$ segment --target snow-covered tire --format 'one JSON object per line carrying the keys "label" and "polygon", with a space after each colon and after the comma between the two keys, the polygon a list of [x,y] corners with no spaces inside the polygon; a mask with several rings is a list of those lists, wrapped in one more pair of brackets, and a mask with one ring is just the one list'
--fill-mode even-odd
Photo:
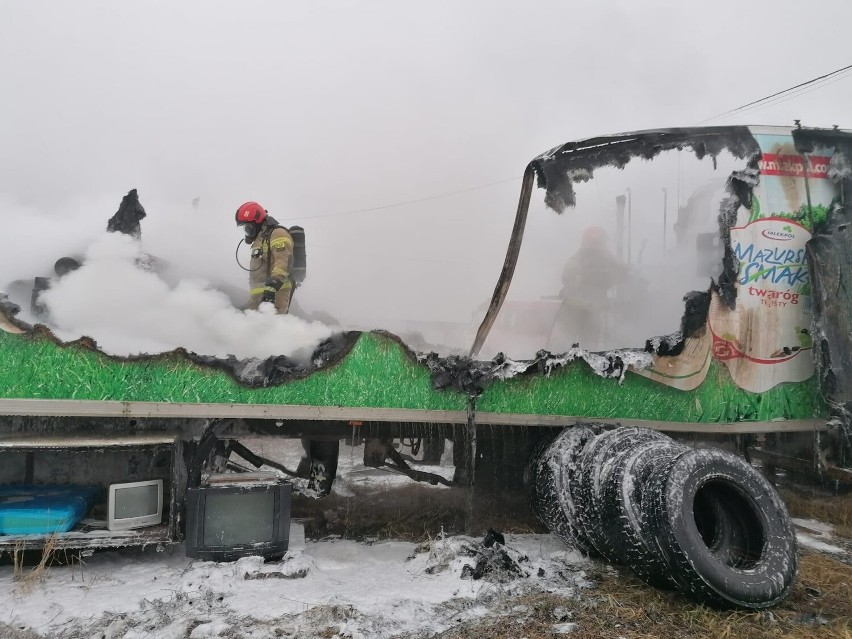
{"label": "snow-covered tire", "polygon": [[572,487],[579,464],[579,458],[587,443],[599,435],[600,427],[593,425],[578,425],[565,429],[547,448],[541,458],[537,474],[539,485],[548,492],[539,500],[542,504],[542,520],[549,529],[570,545],[587,555],[594,552],[576,518],[576,510],[572,497]]}
{"label": "snow-covered tire", "polygon": [[643,520],[643,507],[647,497],[647,489],[650,479],[658,473],[678,455],[689,449],[669,438],[649,440],[620,456],[604,486],[601,501],[601,530],[618,561],[627,565],[643,580],[656,587],[669,588],[676,586],[670,577],[665,559],[656,547],[654,538],[649,535]]}
{"label": "snow-covered tire", "polygon": [[785,507],[773,488],[756,469],[739,457],[718,449],[689,450],[677,456],[647,485],[650,492],[656,484],[661,490],[650,494],[650,526],[673,577],[680,587],[706,603],[719,606],[760,609],[776,605],[789,594],[797,571],[796,541],[793,526]]}
{"label": "snow-covered tire", "polygon": [[576,492],[572,491],[575,501],[576,517],[584,534],[596,551],[602,556],[612,562],[618,562],[618,554],[612,547],[602,528],[602,490],[621,455],[648,441],[663,440],[667,439],[665,435],[648,429],[631,426],[621,426],[602,433],[586,445],[581,456]]}
{"label": "snow-covered tire", "polygon": [[[542,463],[545,454],[552,440],[539,442],[531,453],[530,458],[524,470],[523,482],[527,490],[530,502],[531,509],[536,518],[547,526],[544,514],[547,506],[546,498],[552,493],[552,489],[544,485]],[[552,479],[546,481],[552,484]]]}

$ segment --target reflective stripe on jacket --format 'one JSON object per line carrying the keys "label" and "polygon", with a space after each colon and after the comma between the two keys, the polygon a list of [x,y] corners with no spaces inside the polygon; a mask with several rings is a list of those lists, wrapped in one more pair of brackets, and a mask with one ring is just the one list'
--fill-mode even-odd
{"label": "reflective stripe on jacket", "polygon": [[[249,308],[257,308],[261,296],[268,288],[267,281],[274,278],[283,283],[276,296],[276,306],[280,312],[287,312],[287,304],[283,303],[284,299],[289,300],[293,288],[293,284],[290,274],[292,267],[294,242],[288,231],[282,227],[275,227],[270,231],[265,226],[251,245],[251,254],[249,280],[249,291],[252,298]],[[283,298],[281,304],[278,303],[278,298]]]}

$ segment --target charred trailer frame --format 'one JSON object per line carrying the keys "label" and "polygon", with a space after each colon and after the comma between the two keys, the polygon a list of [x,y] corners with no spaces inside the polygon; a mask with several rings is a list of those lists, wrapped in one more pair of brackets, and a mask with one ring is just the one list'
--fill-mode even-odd
{"label": "charred trailer frame", "polygon": [[[804,464],[825,476],[843,480],[848,476],[852,390],[850,330],[850,215],[848,202],[852,133],[834,130],[716,127],[659,130],[594,138],[557,147],[534,159],[526,168],[514,226],[500,278],[468,358],[414,353],[395,337],[383,332],[339,334],[319,346],[307,366],[283,356],[261,360],[216,359],[180,350],[157,357],[116,358],[102,354],[90,338],[63,345],[43,326],[27,326],[15,318],[15,309],[0,299],[0,350],[7,361],[17,361],[20,368],[0,398],[0,455],[13,454],[22,478],[37,476],[33,451],[46,450],[50,441],[65,454],[99,454],[108,449],[128,451],[127,464],[154,463],[131,461],[132,453],[147,446],[140,438],[153,438],[149,452],[167,446],[170,499],[168,530],[159,535],[67,537],[63,543],[73,547],[166,543],[180,539],[183,495],[189,480],[206,466],[238,455],[253,466],[274,463],[238,444],[241,437],[257,434],[318,440],[317,458],[327,466],[341,440],[365,444],[365,464],[388,467],[417,481],[480,487],[492,480],[520,484],[526,462],[562,429],[588,422],[606,425],[631,424],[691,437],[729,439],[745,453],[783,464]],[[744,167],[730,176],[726,206],[719,215],[719,233],[724,254],[723,267],[706,290],[688,293],[680,334],[649,339],[644,347],[596,353],[577,348],[558,353],[540,352],[532,360],[515,361],[501,355],[488,362],[476,360],[511,286],[536,179],[548,206],[560,212],[575,204],[575,184],[590,180],[600,167],[622,168],[635,158],[649,159],[678,148],[712,159],[724,150],[743,161]],[[804,189],[801,226],[808,230],[807,265],[813,275],[813,336],[816,379],[812,408],[797,414],[773,404],[774,394],[730,386],[731,402],[761,404],[759,412],[695,416],[688,391],[667,389],[653,400],[635,405],[623,398],[663,379],[656,371],[698,343],[724,369],[737,353],[713,340],[710,316],[727,318],[744,304],[737,294],[742,227],[736,217],[753,213],[756,194],[763,188],[761,163],[770,155],[764,136],[790,138],[781,155],[799,157],[803,175],[789,177]],[[390,444],[398,438],[417,438],[437,444],[453,441],[456,474],[452,481],[416,467]],[[812,455],[759,445],[797,433],[813,444]],[[586,387],[576,387],[579,379],[602,388],[600,402],[584,409],[577,399]],[[837,193],[817,211],[815,180]],[[279,470],[309,478],[312,463],[303,468]],[[58,370],[44,370],[45,357],[56,357]],[[824,158],[816,178],[810,166],[813,157]],[[805,396],[813,392],[809,385],[796,391]],[[770,224],[758,216],[748,224]]]}

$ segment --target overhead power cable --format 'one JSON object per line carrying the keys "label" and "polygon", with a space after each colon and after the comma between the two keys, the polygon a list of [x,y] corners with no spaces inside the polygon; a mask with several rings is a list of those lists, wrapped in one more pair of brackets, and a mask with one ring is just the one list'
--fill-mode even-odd
{"label": "overhead power cable", "polygon": [[[751,113],[758,112],[794,99],[845,79],[846,74],[835,76],[832,79],[800,89],[755,106],[743,112],[747,112]],[[848,73],[852,73],[852,68]]]}
{"label": "overhead power cable", "polygon": [[811,89],[811,85],[827,83],[825,81],[840,75],[845,75],[852,70],[852,63],[839,69],[793,86],[719,114],[715,115],[700,122],[702,124],[724,116],[753,109],[767,102],[784,101],[779,99],[794,92],[797,94],[807,92],[802,90],[806,88]]}
{"label": "overhead power cable", "polygon": [[[851,64],[831,72],[782,90],[703,120],[698,124],[703,124],[727,115],[749,111],[760,110],[776,104],[782,103],[799,96],[840,80],[852,70]],[[471,187],[410,200],[379,206],[311,216],[304,216],[288,218],[294,220],[306,220],[353,215],[390,209],[452,196],[520,180],[520,176],[483,184]]]}
{"label": "overhead power cable", "polygon": [[483,184],[471,187],[406,201],[374,207],[312,216],[292,217],[288,217],[288,220],[310,220],[322,218],[344,216],[395,208],[427,201],[439,199],[503,184],[520,180],[520,177],[517,177]]}
{"label": "overhead power cable", "polygon": [[[779,104],[837,81],[852,70],[851,64],[831,72],[782,90],[703,120],[698,124],[703,124],[727,115],[748,111],[761,109],[774,104]],[[483,184],[471,187],[391,204],[326,214],[288,218],[294,220],[309,220],[332,217],[346,216],[390,209],[452,196],[520,180],[520,176]]]}
{"label": "overhead power cable", "polygon": [[[746,111],[759,110],[768,106],[781,103],[842,79],[844,75],[852,71],[852,64],[782,90],[703,120],[698,124],[703,124],[727,115]],[[287,218],[293,220],[309,220],[332,217],[346,216],[390,209],[452,196],[520,180],[521,176],[492,182],[471,187],[391,204],[340,212]]]}

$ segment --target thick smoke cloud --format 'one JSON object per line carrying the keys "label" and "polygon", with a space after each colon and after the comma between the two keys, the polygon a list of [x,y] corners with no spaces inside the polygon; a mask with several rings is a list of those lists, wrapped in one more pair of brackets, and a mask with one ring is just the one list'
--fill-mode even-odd
{"label": "thick smoke cloud", "polygon": [[[52,273],[54,262],[60,257],[68,255],[81,255],[94,238],[104,231],[109,212],[115,209],[118,199],[111,203],[94,200],[84,205],[68,201],[59,210],[49,210],[43,207],[23,205],[6,194],[0,193],[0,222],[2,226],[0,256],[0,289],[8,293],[7,287],[12,281],[28,279]],[[107,214],[99,216],[91,214],[99,209]]]}
{"label": "thick smoke cloud", "polygon": [[58,280],[40,298],[47,308],[52,326],[59,337],[68,341],[84,335],[94,337],[102,349],[111,354],[123,355],[166,352],[181,346],[198,354],[244,358],[277,355],[308,357],[319,342],[331,335],[331,329],[317,322],[307,322],[294,316],[278,316],[270,305],[263,305],[259,311],[241,311],[235,308],[226,295],[211,288],[202,280],[183,280],[172,288],[154,272],[146,269],[146,257],[137,241],[125,235],[110,232],[102,236],[89,247],[82,267]]}

